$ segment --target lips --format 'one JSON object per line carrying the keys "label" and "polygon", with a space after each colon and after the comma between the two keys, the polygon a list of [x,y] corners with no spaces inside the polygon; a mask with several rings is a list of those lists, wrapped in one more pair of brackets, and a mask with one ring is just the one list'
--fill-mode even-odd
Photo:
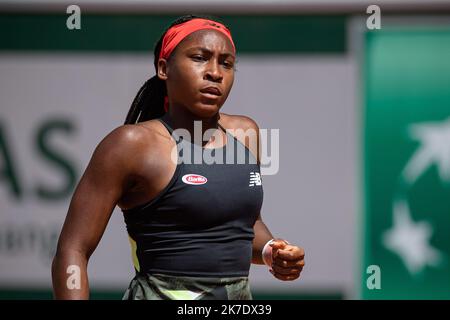
{"label": "lips", "polygon": [[217,87],[213,87],[211,86],[202,89],[199,91],[205,94],[209,94],[215,96],[221,96],[222,94],[222,92]]}

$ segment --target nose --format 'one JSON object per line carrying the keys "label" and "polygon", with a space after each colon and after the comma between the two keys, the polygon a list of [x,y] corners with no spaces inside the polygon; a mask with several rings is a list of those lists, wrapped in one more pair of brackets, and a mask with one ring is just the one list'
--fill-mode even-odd
{"label": "nose", "polygon": [[205,72],[205,74],[204,79],[207,80],[220,83],[222,81],[223,77],[221,70],[219,66],[219,63],[213,59],[211,59]]}

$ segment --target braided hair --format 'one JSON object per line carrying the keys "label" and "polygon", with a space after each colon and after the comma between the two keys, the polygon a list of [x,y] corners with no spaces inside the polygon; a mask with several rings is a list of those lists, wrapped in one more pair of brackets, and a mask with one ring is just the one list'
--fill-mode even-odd
{"label": "braided hair", "polygon": [[[138,91],[133,101],[126,117],[125,124],[133,124],[161,117],[165,114],[164,105],[164,98],[167,94],[167,91],[165,81],[160,79],[157,74],[146,81]],[[154,48],[154,65],[156,72],[158,67],[158,62],[163,40],[165,34],[171,27],[191,20],[195,18],[202,18],[212,20],[223,24],[220,20],[208,16],[196,15],[185,15],[176,20],[164,31]],[[173,53],[173,51],[168,59],[169,61]]]}

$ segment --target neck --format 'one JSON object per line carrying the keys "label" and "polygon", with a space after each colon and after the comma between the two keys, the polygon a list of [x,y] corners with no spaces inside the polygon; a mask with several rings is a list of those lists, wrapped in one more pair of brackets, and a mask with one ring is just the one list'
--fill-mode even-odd
{"label": "neck", "polygon": [[[200,143],[204,146],[209,143],[213,133],[205,135],[205,132],[209,129],[218,129],[218,127],[220,116],[219,112],[208,118],[203,118],[189,112],[184,106],[178,107],[171,105],[168,112],[162,117],[170,126],[174,130],[179,129],[183,129],[187,130],[190,134],[192,141],[198,144]],[[201,137],[199,137],[202,141],[196,141],[195,136],[200,130]],[[209,132],[216,132],[214,130]]]}

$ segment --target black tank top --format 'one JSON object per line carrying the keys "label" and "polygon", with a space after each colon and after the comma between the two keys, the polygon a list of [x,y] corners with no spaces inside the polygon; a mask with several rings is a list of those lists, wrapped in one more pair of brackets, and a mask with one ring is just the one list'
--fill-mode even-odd
{"label": "black tank top", "polygon": [[[123,211],[131,246],[134,265],[137,273],[159,273],[184,276],[211,276],[215,277],[248,276],[252,255],[253,226],[260,212],[263,200],[263,191],[259,165],[249,149],[219,125],[226,134],[227,142],[225,146],[213,149],[203,148],[177,135],[163,118],[157,119],[162,122],[176,141],[178,153],[178,163],[175,172],[167,186],[151,201],[137,207]],[[201,156],[208,153],[222,160],[222,164],[208,162]],[[190,161],[181,161],[189,150],[191,151]],[[228,159],[233,159],[233,163],[226,162],[228,153]],[[194,163],[195,157],[202,163]]]}

